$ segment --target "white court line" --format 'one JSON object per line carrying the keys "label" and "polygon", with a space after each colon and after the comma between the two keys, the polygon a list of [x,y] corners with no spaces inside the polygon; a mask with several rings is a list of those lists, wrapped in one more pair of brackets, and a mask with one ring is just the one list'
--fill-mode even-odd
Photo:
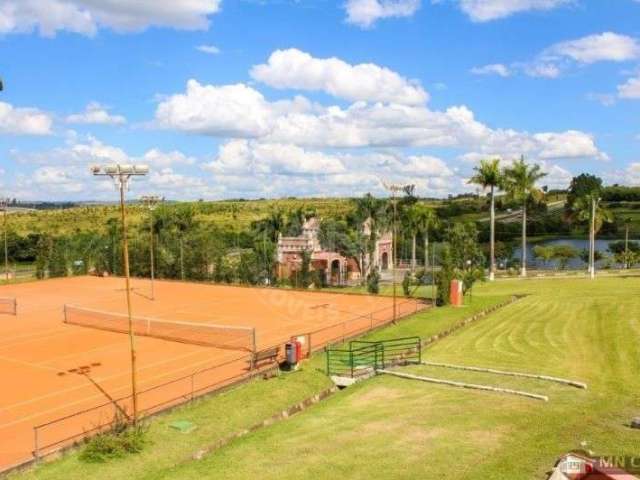
{"label": "white court line", "polygon": [[39,369],[49,371],[53,371],[58,372],[59,370],[52,367],[42,366],[36,364],[7,357],[0,356],[0,360],[2,360],[24,366],[27,366],[31,368]]}

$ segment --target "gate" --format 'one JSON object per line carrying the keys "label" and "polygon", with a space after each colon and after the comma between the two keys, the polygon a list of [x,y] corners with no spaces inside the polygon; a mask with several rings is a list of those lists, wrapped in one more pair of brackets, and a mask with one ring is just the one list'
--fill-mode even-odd
{"label": "gate", "polygon": [[380,341],[350,341],[347,349],[326,349],[326,365],[327,375],[356,378],[372,374],[379,369],[383,369],[396,365],[404,365],[414,363],[419,364],[421,360],[421,337],[407,337]]}

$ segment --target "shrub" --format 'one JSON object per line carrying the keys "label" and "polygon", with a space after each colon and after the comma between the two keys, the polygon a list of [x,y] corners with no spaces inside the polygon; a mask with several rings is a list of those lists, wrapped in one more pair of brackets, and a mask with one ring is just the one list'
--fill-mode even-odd
{"label": "shrub", "polygon": [[411,284],[412,284],[410,272],[406,271],[402,283],[403,292],[406,297],[410,297],[411,295]]}
{"label": "shrub", "polygon": [[372,294],[379,294],[379,286],[380,276],[378,272],[374,269],[367,277],[367,291]]}
{"label": "shrub", "polygon": [[114,459],[121,458],[129,454],[133,454],[141,452],[147,442],[147,428],[141,424],[133,426],[130,425],[120,416],[114,419],[112,427],[110,431],[96,435],[88,440],[79,457],[83,461],[89,463],[103,463]]}

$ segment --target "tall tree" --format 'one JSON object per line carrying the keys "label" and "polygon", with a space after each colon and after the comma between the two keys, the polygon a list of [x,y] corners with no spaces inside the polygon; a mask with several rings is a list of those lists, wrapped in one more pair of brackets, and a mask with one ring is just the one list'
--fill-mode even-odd
{"label": "tall tree", "polygon": [[375,256],[376,244],[378,240],[378,231],[386,223],[386,213],[385,208],[386,204],[383,200],[375,198],[368,192],[364,197],[355,199],[356,209],[356,216],[363,227],[367,221],[369,231],[367,232],[368,236],[367,248],[369,257],[366,267],[366,274],[370,273],[372,269],[377,263]]}
{"label": "tall tree", "polygon": [[567,200],[567,208],[571,209],[575,201],[580,198],[590,194],[595,194],[601,192],[603,187],[603,183],[602,179],[594,175],[586,173],[581,174],[572,178],[568,191]]}
{"label": "tall tree", "polygon": [[527,255],[526,251],[527,243],[527,206],[529,202],[542,200],[544,194],[535,184],[546,175],[538,164],[532,165],[527,164],[522,156],[520,160],[516,161],[509,167],[504,170],[504,187],[509,197],[522,205],[522,239],[521,246],[522,250],[521,257],[521,276],[526,277],[526,265]]}
{"label": "tall tree", "polygon": [[489,280],[493,281],[495,277],[496,264],[495,261],[495,189],[501,187],[503,181],[499,158],[491,160],[482,160],[479,166],[475,167],[475,174],[468,182],[474,184],[481,186],[484,190],[489,189],[490,193],[490,267]]}
{"label": "tall tree", "polygon": [[423,203],[417,203],[414,207],[414,219],[417,229],[423,238],[424,246],[424,265],[425,269],[429,267],[429,247],[430,231],[433,229],[438,228],[439,222],[435,211]]}
{"label": "tall tree", "polygon": [[415,272],[416,266],[416,252],[417,236],[420,232],[419,228],[420,228],[418,215],[419,211],[419,204],[416,203],[406,208],[403,213],[402,223],[403,225],[403,230],[409,234],[411,238],[411,272]]}
{"label": "tall tree", "polygon": [[195,229],[197,223],[195,217],[195,212],[192,204],[180,204],[174,209],[173,221],[174,227],[177,232],[179,242],[180,264],[180,274],[181,280],[185,280],[186,275],[185,271],[184,254],[184,241],[187,235]]}
{"label": "tall tree", "polygon": [[590,244],[589,253],[589,272],[592,279],[595,275],[595,242],[597,234],[605,223],[609,223],[613,221],[613,214],[607,209],[602,206],[598,190],[580,197],[575,200],[571,209],[571,218],[575,221],[582,223],[588,223]]}

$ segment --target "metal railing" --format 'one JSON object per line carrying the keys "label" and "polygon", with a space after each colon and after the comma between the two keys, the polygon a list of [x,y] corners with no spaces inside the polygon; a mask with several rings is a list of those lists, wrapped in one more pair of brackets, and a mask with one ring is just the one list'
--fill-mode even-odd
{"label": "metal railing", "polygon": [[369,375],[380,369],[395,365],[414,363],[418,365],[421,361],[422,350],[420,337],[406,337],[388,340],[376,341],[350,341],[348,349],[326,349],[326,375],[357,378]]}

